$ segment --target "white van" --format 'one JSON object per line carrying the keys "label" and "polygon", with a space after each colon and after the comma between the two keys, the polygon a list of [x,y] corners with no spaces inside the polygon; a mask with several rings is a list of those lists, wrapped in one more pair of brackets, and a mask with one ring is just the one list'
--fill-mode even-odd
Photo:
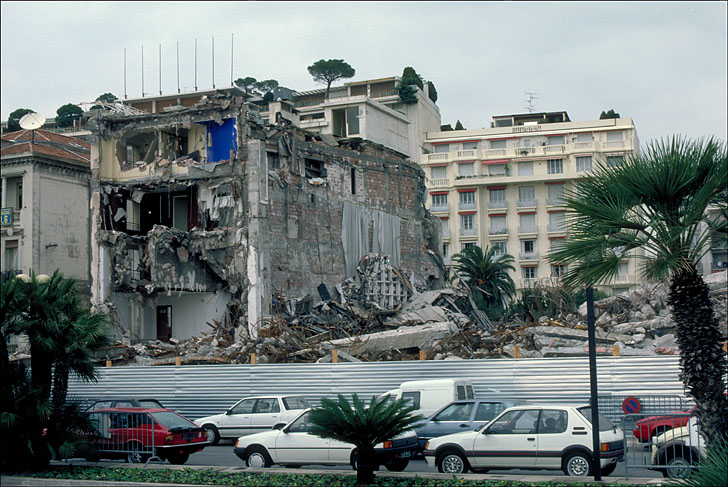
{"label": "white van", "polygon": [[398,389],[390,390],[379,397],[388,395],[394,400],[403,398],[418,408],[415,413],[428,417],[444,406],[455,400],[474,399],[474,393],[472,381],[467,379],[435,379],[431,380],[420,380],[403,382]]}

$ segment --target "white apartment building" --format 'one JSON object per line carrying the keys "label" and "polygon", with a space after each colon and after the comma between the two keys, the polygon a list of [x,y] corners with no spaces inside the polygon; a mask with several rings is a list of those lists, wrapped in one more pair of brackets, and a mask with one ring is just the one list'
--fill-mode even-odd
{"label": "white apartment building", "polygon": [[[552,264],[547,260],[550,251],[567,237],[566,210],[563,200],[564,191],[576,179],[584,175],[597,164],[619,164],[623,157],[639,150],[639,143],[633,120],[626,118],[572,122],[565,111],[496,116],[489,129],[434,132],[427,134],[424,147],[429,153],[423,154],[421,163],[428,177],[429,208],[442,222],[443,257],[448,265],[452,256],[468,246],[494,247],[515,257],[513,280],[519,289],[547,280],[557,279],[567,270],[566,266]],[[617,277],[604,288],[620,293],[639,283],[634,261],[625,261]]]}

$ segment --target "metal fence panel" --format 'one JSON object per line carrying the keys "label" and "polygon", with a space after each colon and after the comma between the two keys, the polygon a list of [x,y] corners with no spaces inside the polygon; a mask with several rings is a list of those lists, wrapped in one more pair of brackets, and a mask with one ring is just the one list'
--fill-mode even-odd
{"label": "metal fence panel", "polygon": [[156,455],[157,436],[164,433],[155,425],[155,421],[147,413],[130,411],[96,411],[91,414],[91,420],[95,427],[95,445],[97,453],[101,458],[124,459],[130,463],[145,463],[153,459],[160,460]]}
{"label": "metal fence panel", "polygon": [[[351,363],[227,365],[147,366],[119,366],[100,369],[100,380],[96,383],[86,383],[71,376],[69,383],[69,397],[84,400],[118,397],[153,397],[191,419],[223,412],[243,397],[268,394],[296,394],[305,396],[313,405],[317,405],[322,397],[335,398],[338,393],[348,395],[355,393],[366,399],[396,388],[404,381],[445,378],[463,378],[472,380],[477,398],[497,397],[525,403],[547,402],[557,404],[588,403],[590,395],[588,356],[568,358],[504,359]],[[601,395],[615,397],[607,410],[614,409],[614,402],[628,395],[640,396],[645,394],[673,396],[685,399],[682,384],[679,379],[679,360],[677,356],[657,357],[598,357],[597,362],[599,391]]]}

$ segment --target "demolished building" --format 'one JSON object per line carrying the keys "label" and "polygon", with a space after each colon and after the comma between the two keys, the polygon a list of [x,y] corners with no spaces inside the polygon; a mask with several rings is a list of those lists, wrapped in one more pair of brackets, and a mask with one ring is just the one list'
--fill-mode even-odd
{"label": "demolished building", "polygon": [[[438,233],[423,205],[425,191],[424,172],[402,154],[367,140],[315,134],[293,127],[282,118],[278,124],[264,123],[253,105],[230,93],[203,97],[195,106],[169,106],[162,112],[96,113],[89,123],[96,138],[91,147],[91,299],[95,306],[112,312],[115,337],[126,343],[187,338],[215,328],[224,329],[231,341],[258,337],[259,328],[271,318],[279,296],[317,295],[326,300],[338,293],[337,286],[356,272],[362,258],[370,252],[382,254],[420,290],[441,287],[444,269],[436,253]],[[407,293],[399,286],[376,291],[401,302]]]}

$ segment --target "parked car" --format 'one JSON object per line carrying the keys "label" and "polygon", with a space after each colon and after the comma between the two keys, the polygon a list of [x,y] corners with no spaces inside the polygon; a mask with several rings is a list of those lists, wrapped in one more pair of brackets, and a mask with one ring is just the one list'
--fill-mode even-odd
{"label": "parked car", "polygon": [[212,445],[217,445],[220,439],[231,439],[272,429],[275,425],[287,423],[305,409],[309,407],[307,400],[301,396],[256,396],[244,398],[231,407],[224,413],[200,418],[195,421],[199,426],[208,430],[209,440]]}
{"label": "parked car", "polygon": [[652,416],[638,420],[635,424],[635,428],[633,432],[634,436],[642,443],[649,442],[652,437],[659,435],[671,429],[684,427],[687,423],[697,407],[694,406],[681,411],[677,411],[658,416]]}
{"label": "parked car", "polygon": [[[561,469],[569,476],[584,476],[592,474],[592,412],[590,406],[534,405],[524,405],[508,408],[486,425],[476,430],[433,438],[426,445],[424,455],[428,465],[437,467],[439,472],[452,474],[463,473],[468,471],[483,472],[493,469]],[[623,432],[604,416],[599,414],[599,426],[601,446],[601,472],[605,475],[611,474],[624,456]]]}
{"label": "parked car", "polygon": [[392,400],[403,398],[418,409],[414,413],[428,417],[435,412],[450,402],[455,400],[474,399],[474,392],[471,379],[434,379],[429,380],[405,381],[398,388],[384,393],[380,397],[389,395]]}
{"label": "parked car", "polygon": [[698,431],[697,417],[692,416],[686,426],[672,429],[652,438],[651,455],[651,470],[660,470],[665,478],[686,478],[690,476],[699,460],[705,456],[706,452],[705,441]]}
{"label": "parked car", "polygon": [[[290,422],[279,429],[240,437],[235,444],[234,453],[249,467],[266,468],[276,464],[292,467],[311,464],[324,465],[350,465],[356,470],[357,452],[355,445],[331,439],[322,438],[308,433],[310,409],[306,409]],[[412,430],[374,447],[378,465],[383,465],[390,471],[403,471],[417,451],[417,435]]]}
{"label": "parked car", "polygon": [[464,431],[471,431],[486,424],[507,408],[515,406],[515,402],[481,399],[454,401],[437,411],[415,429],[418,439],[420,450],[424,450],[427,441],[433,438]]}
{"label": "parked car", "polygon": [[152,398],[113,398],[111,399],[101,399],[92,401],[86,409],[88,411],[92,411],[100,409],[111,408],[137,407],[148,408],[164,408],[161,402]]}
{"label": "parked car", "polygon": [[128,463],[137,463],[144,462],[154,455],[173,464],[184,464],[188,459],[190,454],[200,451],[208,444],[207,433],[204,429],[198,427],[193,422],[172,410],[161,408],[108,408],[94,410],[90,415],[96,430],[94,455],[98,458],[126,458]]}

